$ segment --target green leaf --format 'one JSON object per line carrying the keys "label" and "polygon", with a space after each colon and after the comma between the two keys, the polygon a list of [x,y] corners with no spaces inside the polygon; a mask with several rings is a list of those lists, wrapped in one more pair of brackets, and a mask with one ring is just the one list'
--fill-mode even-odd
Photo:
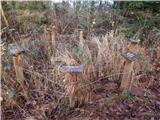
{"label": "green leaf", "polygon": [[127,100],[132,98],[132,96],[130,92],[128,91],[123,91],[122,94],[123,99],[127,99]]}

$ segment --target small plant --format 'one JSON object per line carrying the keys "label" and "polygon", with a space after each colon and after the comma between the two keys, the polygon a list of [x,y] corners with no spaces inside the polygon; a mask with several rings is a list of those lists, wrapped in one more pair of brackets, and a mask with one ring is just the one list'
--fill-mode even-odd
{"label": "small plant", "polygon": [[132,96],[130,92],[128,91],[123,91],[121,95],[123,96],[121,97],[125,100],[129,100],[132,99]]}

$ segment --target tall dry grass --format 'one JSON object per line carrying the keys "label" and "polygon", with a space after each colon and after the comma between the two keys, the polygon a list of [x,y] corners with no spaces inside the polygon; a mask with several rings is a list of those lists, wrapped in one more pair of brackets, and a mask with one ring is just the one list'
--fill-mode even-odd
{"label": "tall dry grass", "polygon": [[125,51],[127,44],[123,35],[121,35],[115,36],[112,32],[103,36],[99,37],[93,36],[88,40],[83,39],[83,32],[81,31],[79,36],[79,43],[72,47],[68,48],[63,51],[63,53],[58,53],[56,57],[57,58],[65,65],[73,65],[71,66],[78,65],[83,65],[84,70],[82,74],[78,74],[77,76],[70,73],[65,74],[61,73],[60,74],[60,82],[63,78],[65,80],[63,80],[65,87],[66,95],[68,95],[72,102],[78,101],[83,102],[83,101],[88,102],[93,100],[97,98],[96,97],[92,90],[92,83],[100,78],[107,77],[105,76],[113,75],[110,79],[114,81],[120,80],[121,73],[123,72],[122,70],[123,68],[124,58],[122,58],[121,53]]}
{"label": "tall dry grass", "polygon": [[[74,47],[67,49],[61,53],[57,54],[57,58],[61,61],[68,65],[82,65],[84,66],[84,70],[83,77],[86,79],[91,80],[90,78],[94,76],[95,78],[96,79],[104,76],[113,74],[121,72],[120,71],[120,69],[123,64],[124,60],[121,55],[121,53],[125,51],[127,44],[124,37],[122,35],[114,36],[113,37],[113,33],[109,33],[104,36],[100,37],[93,36],[89,39],[91,40],[84,40],[81,34],[80,37],[79,44]],[[115,79],[119,78],[117,77],[117,75]]]}

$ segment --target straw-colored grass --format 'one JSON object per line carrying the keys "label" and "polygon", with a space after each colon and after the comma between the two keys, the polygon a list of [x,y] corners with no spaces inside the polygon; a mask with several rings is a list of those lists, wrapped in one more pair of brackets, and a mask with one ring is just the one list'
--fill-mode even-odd
{"label": "straw-colored grass", "polygon": [[63,53],[61,53],[57,54],[57,58],[61,59],[63,64],[70,65],[83,65],[84,69],[82,74],[77,75],[74,73],[61,74],[61,78],[59,79],[63,78],[65,83],[64,86],[65,84],[66,95],[70,97],[70,102],[74,102],[77,101],[81,102],[85,101],[86,103],[94,99],[95,96],[91,89],[93,85],[90,85],[90,82],[97,80],[99,78],[114,74],[118,74],[112,77],[112,80],[120,80],[121,71],[123,66],[124,60],[121,56],[121,52],[123,52],[126,47],[124,39],[124,37],[120,35],[118,36],[114,36],[113,33],[107,34],[105,36],[99,37],[94,36],[89,40],[85,40],[84,41],[82,32],[80,32],[79,43],[80,44],[76,44],[74,47],[66,49]]}

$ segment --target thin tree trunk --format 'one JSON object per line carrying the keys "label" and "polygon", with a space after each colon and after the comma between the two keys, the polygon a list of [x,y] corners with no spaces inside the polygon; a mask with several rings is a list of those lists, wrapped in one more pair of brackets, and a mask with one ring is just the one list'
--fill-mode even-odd
{"label": "thin tree trunk", "polygon": [[7,28],[9,25],[4,13],[2,6],[2,2],[0,2],[0,10],[4,20],[6,25]]}

